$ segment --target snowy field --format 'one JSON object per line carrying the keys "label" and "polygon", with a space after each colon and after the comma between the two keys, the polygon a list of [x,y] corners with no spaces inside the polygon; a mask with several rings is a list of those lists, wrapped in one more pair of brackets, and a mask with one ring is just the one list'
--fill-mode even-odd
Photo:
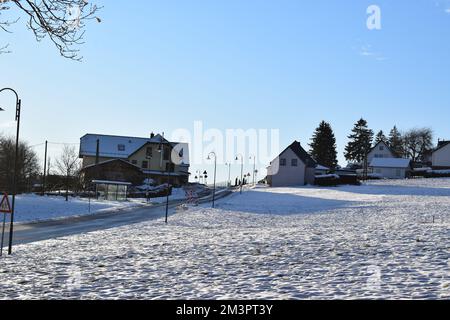
{"label": "snowy field", "polygon": [[379,299],[450,299],[450,269],[449,260],[450,238],[450,179],[425,179],[405,181],[375,181],[363,186],[346,186],[335,188],[260,188],[220,200],[216,210],[203,207],[180,210],[170,217],[168,226],[159,220],[81,235],[17,246],[14,256],[1,259],[0,267],[0,298],[133,299],[179,298],[220,299],[236,298],[241,299]]}
{"label": "snowy field", "polygon": [[[70,197],[68,202],[66,202],[64,197],[46,197],[48,196],[43,197],[36,195],[20,195],[16,197],[16,205],[15,222],[26,222],[39,221],[74,216],[89,214],[89,199],[74,198]],[[141,204],[139,201],[127,202],[101,201],[91,200],[90,207],[90,214],[108,211],[116,211],[137,206]]]}
{"label": "snowy field", "polygon": [[[89,200],[85,198],[75,198],[69,197],[68,203],[63,196],[43,197],[36,195],[29,194],[25,195],[20,195],[16,197],[16,207],[15,222],[32,222],[76,216],[106,212],[115,212],[134,208],[148,204],[146,199],[130,199],[124,202],[112,201],[98,201],[91,198],[89,210]],[[174,188],[173,193],[168,200],[179,200],[185,198],[185,191],[181,188]],[[150,199],[150,203],[159,203],[167,201],[165,196],[160,198],[154,198]]]}

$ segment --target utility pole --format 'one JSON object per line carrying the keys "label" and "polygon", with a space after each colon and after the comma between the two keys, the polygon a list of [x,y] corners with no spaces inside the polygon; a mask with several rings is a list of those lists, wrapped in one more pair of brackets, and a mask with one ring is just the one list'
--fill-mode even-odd
{"label": "utility pole", "polygon": [[48,141],[45,141],[45,147],[44,164],[43,182],[42,187],[42,196],[46,195],[45,194],[46,186],[46,179],[47,161],[47,155],[48,145]]}

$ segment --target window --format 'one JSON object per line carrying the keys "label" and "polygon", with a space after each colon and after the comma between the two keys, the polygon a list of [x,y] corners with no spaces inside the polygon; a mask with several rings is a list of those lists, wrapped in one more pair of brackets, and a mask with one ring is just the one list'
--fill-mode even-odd
{"label": "window", "polygon": [[147,147],[146,150],[146,156],[147,158],[151,158],[153,155],[153,148],[151,147]]}
{"label": "window", "polygon": [[170,148],[165,146],[163,150],[164,150],[163,160],[164,160],[168,161],[170,156],[170,152],[171,152]]}
{"label": "window", "polygon": [[298,166],[298,159],[292,159],[291,162],[291,166],[296,167]]}
{"label": "window", "polygon": [[384,146],[380,146],[379,149],[380,151],[384,151]]}
{"label": "window", "polygon": [[137,160],[131,160],[131,162],[133,165],[137,165]]}
{"label": "window", "polygon": [[280,161],[280,166],[286,166],[286,159],[285,158],[281,158]]}
{"label": "window", "polygon": [[401,176],[401,170],[400,169],[396,169],[396,176],[399,177]]}
{"label": "window", "polygon": [[118,151],[125,151],[125,145],[123,144],[118,144]]}
{"label": "window", "polygon": [[148,161],[142,161],[142,168],[147,169],[148,167]]}

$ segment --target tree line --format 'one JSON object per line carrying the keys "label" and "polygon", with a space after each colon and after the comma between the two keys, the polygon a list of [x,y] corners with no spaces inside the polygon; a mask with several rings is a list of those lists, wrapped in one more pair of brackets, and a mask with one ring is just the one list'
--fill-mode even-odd
{"label": "tree line", "polygon": [[[410,159],[416,163],[426,162],[427,156],[431,151],[433,147],[433,132],[431,128],[414,128],[402,133],[395,125],[390,131],[387,137],[381,129],[375,136],[373,130],[369,128],[367,121],[361,118],[354,125],[348,138],[348,142],[345,148],[344,157],[351,164],[361,164],[364,160],[367,154],[374,146],[380,142],[386,143],[397,156]],[[311,139],[309,154],[320,164],[333,169],[337,168],[338,163],[337,158],[337,152],[336,139],[332,127],[328,122],[322,121],[315,130]]]}
{"label": "tree line", "polygon": [[[47,191],[58,190],[64,190],[67,199],[70,190],[79,191],[82,187],[80,173],[81,166],[77,151],[75,147],[64,145],[61,154],[56,160],[55,167],[53,171],[48,170],[46,173],[47,177]],[[20,141],[19,145],[16,189],[17,193],[31,192],[37,184],[41,185],[43,180],[43,173],[39,158],[37,154],[27,142]],[[0,136],[0,191],[11,194],[13,190],[15,151],[15,137]]]}

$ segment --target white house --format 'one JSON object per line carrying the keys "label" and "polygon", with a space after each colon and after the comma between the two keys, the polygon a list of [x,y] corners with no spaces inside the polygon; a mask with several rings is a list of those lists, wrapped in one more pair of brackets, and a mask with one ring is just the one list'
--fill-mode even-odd
{"label": "white house", "polygon": [[411,169],[410,165],[411,161],[410,159],[396,158],[373,158],[369,165],[369,169],[374,173],[384,178],[391,179],[403,179],[407,177]]}
{"label": "white house", "polygon": [[389,147],[387,143],[386,143],[382,141],[378,143],[368,152],[367,158],[369,165],[373,159],[382,158],[398,158],[398,154],[397,156],[394,151]]}
{"label": "white house", "polygon": [[330,170],[330,168],[319,164],[317,164],[317,166],[315,168],[315,175],[323,175],[327,174]]}
{"label": "white house", "polygon": [[272,161],[267,169],[267,180],[269,185],[273,187],[294,186],[299,186],[307,184],[314,184],[315,168],[317,164],[301,146],[300,142],[294,141],[291,145],[286,148],[279,156]]}
{"label": "white house", "polygon": [[440,169],[450,169],[450,141],[439,141],[438,146],[433,152],[432,155],[432,165],[433,169],[439,170]]}

